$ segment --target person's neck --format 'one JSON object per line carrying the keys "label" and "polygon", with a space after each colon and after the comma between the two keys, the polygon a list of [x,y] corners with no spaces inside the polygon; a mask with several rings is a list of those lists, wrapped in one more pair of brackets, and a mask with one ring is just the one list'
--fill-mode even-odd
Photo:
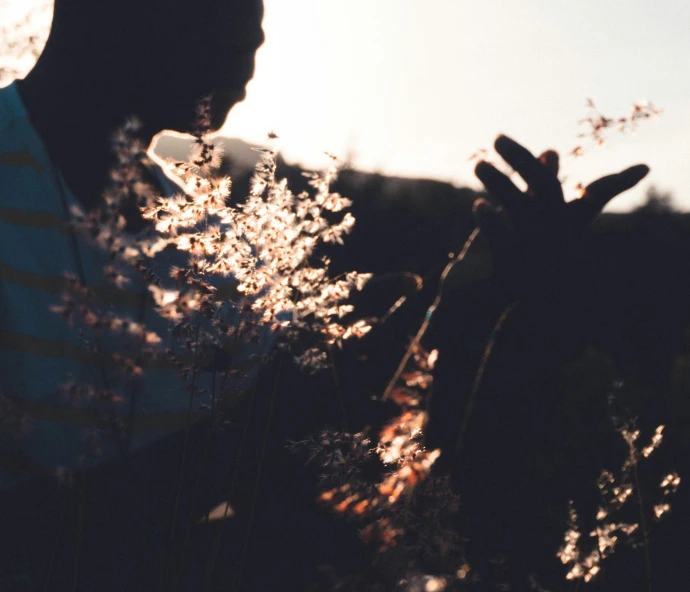
{"label": "person's neck", "polygon": [[[68,186],[80,203],[88,210],[100,204],[110,168],[114,161],[109,139],[117,127],[121,125],[130,114],[125,112],[126,107],[112,98],[116,93],[110,93],[106,83],[94,84],[94,80],[74,66],[61,69],[57,63],[47,64],[40,61],[24,80],[18,82],[18,89],[31,121],[42,140],[53,163],[62,174]],[[152,138],[146,137],[143,141],[148,142]]]}

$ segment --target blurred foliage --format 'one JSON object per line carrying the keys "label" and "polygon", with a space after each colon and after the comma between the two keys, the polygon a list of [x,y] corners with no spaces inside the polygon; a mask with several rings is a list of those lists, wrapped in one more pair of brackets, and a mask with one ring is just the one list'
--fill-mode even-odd
{"label": "blurred foliage", "polygon": [[[557,318],[542,321],[555,324],[551,331],[556,353],[550,366],[533,362],[514,336],[510,352],[514,366],[536,367],[539,376],[511,389],[499,384],[505,395],[545,401],[538,418],[530,416],[531,405],[507,405],[504,411],[516,427],[514,432],[500,434],[501,418],[494,416],[481,429],[494,431],[506,447],[512,438],[521,438],[522,458],[530,458],[528,491],[540,492],[542,523],[532,526],[544,532],[524,537],[523,544],[541,549],[552,549],[563,533],[567,498],[577,498],[584,515],[595,515],[598,498],[595,485],[599,470],[618,467],[626,447],[613,428],[607,398],[617,381],[625,385],[618,393],[647,438],[658,424],[667,425],[666,439],[647,476],[650,497],[656,495],[656,475],[668,467],[687,475],[690,455],[690,215],[673,210],[671,196],[652,188],[644,205],[628,214],[602,214],[588,234],[575,269],[571,291],[563,296]],[[345,248],[331,252],[334,269],[356,269],[377,274],[356,303],[357,312],[380,317],[402,293],[408,296],[405,305],[352,351],[341,352],[336,359],[339,382],[355,429],[382,421],[390,410],[370,399],[379,396],[436,292],[439,275],[451,252],[457,252],[473,228],[471,205],[480,194],[435,181],[393,178],[347,170],[341,174],[336,190],[353,200],[352,211],[358,222]],[[668,567],[680,559],[680,550],[690,529],[690,500],[682,485],[670,518],[650,533],[657,582],[671,582],[679,574]],[[642,550],[623,550],[609,561],[609,579],[622,585],[639,586],[642,572],[629,567],[642,564]],[[512,455],[501,459],[500,449],[490,471],[504,470],[509,481]],[[425,282],[418,293],[401,271],[419,275]],[[300,170],[282,165],[291,183],[297,183]],[[521,437],[519,431],[530,432],[533,437]],[[545,567],[555,558],[544,556]],[[515,328],[530,332],[531,326]]]}

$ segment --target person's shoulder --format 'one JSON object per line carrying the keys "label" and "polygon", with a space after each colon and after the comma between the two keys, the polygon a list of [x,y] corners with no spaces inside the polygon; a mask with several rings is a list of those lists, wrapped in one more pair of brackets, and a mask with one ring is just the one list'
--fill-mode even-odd
{"label": "person's shoulder", "polygon": [[28,124],[28,116],[21,100],[16,83],[15,82],[0,89],[0,153],[19,148],[26,143],[27,138],[23,137],[27,135],[29,131],[30,125],[24,125],[24,123]]}
{"label": "person's shoulder", "polygon": [[49,198],[59,191],[55,174],[51,167],[51,163],[40,137],[34,128],[20,96],[16,82],[0,89],[0,207],[18,211],[37,212],[54,212],[53,202],[58,202]]}

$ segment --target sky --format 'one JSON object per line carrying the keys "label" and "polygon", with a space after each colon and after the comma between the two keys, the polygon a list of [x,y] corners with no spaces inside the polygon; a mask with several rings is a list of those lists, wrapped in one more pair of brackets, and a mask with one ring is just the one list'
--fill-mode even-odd
{"label": "sky", "polygon": [[[536,153],[552,147],[564,155],[584,141],[576,136],[585,129],[577,123],[590,114],[585,101],[591,97],[606,116],[627,116],[633,103],[645,97],[664,110],[658,120],[642,122],[634,136],[611,131],[603,148],[588,150],[581,160],[562,156],[562,169],[567,195],[574,195],[574,185],[643,161],[653,169],[646,181],[609,205],[609,211],[622,211],[641,204],[650,185],[672,192],[679,207],[690,211],[690,78],[683,69],[690,61],[690,3],[678,0],[474,0],[265,0],[265,45],[258,51],[256,74],[244,102],[232,109],[222,133],[260,143],[271,130],[281,135],[281,149],[288,160],[316,167],[326,164],[324,150],[350,160],[360,169],[398,175],[430,177],[479,188],[469,157],[481,148],[489,149],[498,133],[506,133]],[[0,0],[4,3],[25,6],[29,0]]]}

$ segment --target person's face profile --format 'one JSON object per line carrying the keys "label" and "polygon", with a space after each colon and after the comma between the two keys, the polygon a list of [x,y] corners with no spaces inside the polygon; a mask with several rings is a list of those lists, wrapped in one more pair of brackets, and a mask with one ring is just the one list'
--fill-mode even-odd
{"label": "person's face profile", "polygon": [[173,0],[174,8],[165,3],[158,5],[157,14],[152,16],[151,30],[147,44],[148,61],[142,76],[144,102],[147,95],[152,98],[142,118],[152,124],[187,132],[193,123],[196,104],[203,98],[212,96],[212,126],[216,129],[221,127],[231,107],[244,99],[246,85],[253,76],[256,52],[265,39],[262,28],[263,0]]}

